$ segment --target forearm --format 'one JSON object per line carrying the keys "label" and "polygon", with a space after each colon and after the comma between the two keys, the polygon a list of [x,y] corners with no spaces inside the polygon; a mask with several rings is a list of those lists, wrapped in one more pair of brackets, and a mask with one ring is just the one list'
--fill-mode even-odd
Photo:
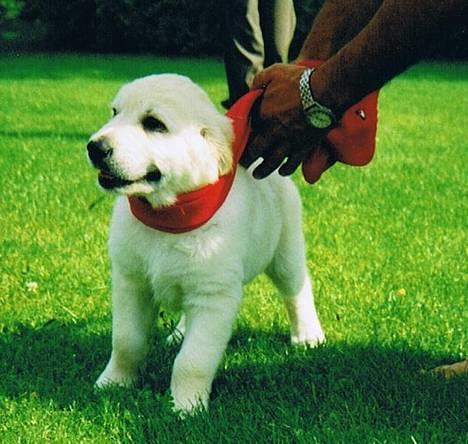
{"label": "forearm", "polygon": [[312,77],[312,89],[319,101],[335,110],[338,115],[372,91],[381,87],[388,81],[422,58],[427,50],[440,38],[445,38],[453,26],[463,22],[468,15],[468,0],[424,0],[385,0],[367,26],[353,39],[318,69]]}
{"label": "forearm", "polygon": [[358,34],[370,21],[384,0],[327,0],[315,18],[311,30],[306,39],[302,47],[298,56],[297,61],[314,59],[317,60],[326,60],[337,53],[341,48]]}

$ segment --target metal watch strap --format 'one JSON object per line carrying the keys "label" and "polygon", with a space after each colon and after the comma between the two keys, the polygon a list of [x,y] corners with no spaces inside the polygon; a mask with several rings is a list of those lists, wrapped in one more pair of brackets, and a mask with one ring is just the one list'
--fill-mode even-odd
{"label": "metal watch strap", "polygon": [[300,78],[299,84],[300,94],[303,110],[305,111],[311,107],[315,102],[311,92],[310,83],[310,77],[315,69],[313,68],[306,68],[303,72]]}
{"label": "metal watch strap", "polygon": [[335,115],[333,111],[317,102],[313,96],[310,85],[310,78],[316,68],[306,68],[303,72],[300,78],[299,83],[300,96],[303,110],[306,114],[312,107],[316,108],[326,113],[331,117],[333,122],[337,122]]}

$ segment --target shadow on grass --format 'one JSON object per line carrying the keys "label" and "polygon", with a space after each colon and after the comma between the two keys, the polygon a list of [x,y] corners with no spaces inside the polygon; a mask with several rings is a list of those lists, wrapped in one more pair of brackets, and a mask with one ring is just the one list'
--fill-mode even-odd
{"label": "shadow on grass", "polygon": [[[420,370],[438,364],[448,357],[434,356],[429,353],[408,348],[404,343],[385,347],[374,344],[359,345],[342,343],[328,344],[312,350],[294,349],[289,346],[289,338],[284,334],[274,334],[244,329],[236,331],[227,351],[224,368],[219,371],[214,383],[210,416],[214,422],[227,415],[234,424],[241,418],[261,416],[260,421],[290,424],[289,428],[325,427],[335,420],[366,424],[370,427],[411,430],[424,423],[453,434],[463,433],[466,422],[464,410],[468,392],[466,379],[447,381],[429,375],[421,374]],[[107,361],[110,350],[110,336],[90,333],[85,322],[67,325],[53,321],[40,328],[20,327],[11,332],[7,330],[0,335],[0,398],[18,399],[32,396],[65,409],[72,406],[81,410],[87,415],[98,417],[103,406],[109,403],[118,411],[124,409],[135,415],[135,421],[139,424],[146,415],[154,416],[156,411],[171,417],[167,393],[172,364],[178,348],[165,346],[163,335],[156,336],[142,378],[142,388],[133,390],[119,390],[96,394],[92,385]],[[147,437],[153,432],[139,431]]]}

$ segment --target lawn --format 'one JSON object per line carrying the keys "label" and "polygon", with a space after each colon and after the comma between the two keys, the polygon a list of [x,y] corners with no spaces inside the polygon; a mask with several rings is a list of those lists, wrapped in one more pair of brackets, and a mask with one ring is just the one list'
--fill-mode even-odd
{"label": "lawn", "polygon": [[109,101],[123,82],[153,72],[176,72],[188,75],[204,87],[217,104],[227,96],[223,67],[219,61],[166,59],[151,57],[103,57],[62,55],[0,56],[0,165],[1,177],[0,222],[0,443],[8,443],[438,443],[468,443],[468,379],[444,380],[420,371],[462,358],[467,352],[468,326],[467,293],[467,152],[468,64],[420,64],[391,83],[381,93],[377,156],[366,168],[336,166],[313,187],[295,175],[303,199],[309,268],[315,284],[316,304],[329,342],[313,351],[290,348],[285,314],[272,286],[262,277],[245,289],[245,299],[234,334],[214,384],[210,412],[182,421],[172,414],[167,393],[172,361],[178,350],[163,343],[174,317],[162,312],[140,388],[96,393],[92,384],[106,363],[110,349],[109,259],[105,248],[112,198],[98,190],[95,174],[85,161],[85,141],[109,117]]}

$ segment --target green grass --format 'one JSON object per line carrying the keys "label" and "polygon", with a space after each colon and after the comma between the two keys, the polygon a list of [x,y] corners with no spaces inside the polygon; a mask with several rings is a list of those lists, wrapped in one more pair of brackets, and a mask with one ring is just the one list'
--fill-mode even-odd
{"label": "green grass", "polygon": [[309,267],[315,283],[316,302],[329,343],[315,350],[295,350],[289,346],[285,314],[270,283],[261,278],[249,286],[236,329],[214,384],[210,412],[182,421],[171,414],[167,392],[172,361],[177,351],[163,342],[170,316],[160,320],[140,389],[96,393],[91,386],[107,360],[110,349],[109,261],[105,248],[112,197],[102,197],[84,154],[87,137],[109,117],[108,102],[123,82],[152,72],[176,72],[189,75],[204,87],[218,104],[226,95],[223,66],[218,61],[161,59],[152,57],[0,56],[0,164],[1,184],[0,215],[0,443],[8,443],[378,443],[468,443],[467,378],[445,381],[419,371],[460,358],[467,352],[467,154],[468,64],[420,64],[391,83],[381,92],[378,149],[375,160],[367,168],[335,167],[315,186],[306,186],[299,176],[295,177],[303,196]]}

